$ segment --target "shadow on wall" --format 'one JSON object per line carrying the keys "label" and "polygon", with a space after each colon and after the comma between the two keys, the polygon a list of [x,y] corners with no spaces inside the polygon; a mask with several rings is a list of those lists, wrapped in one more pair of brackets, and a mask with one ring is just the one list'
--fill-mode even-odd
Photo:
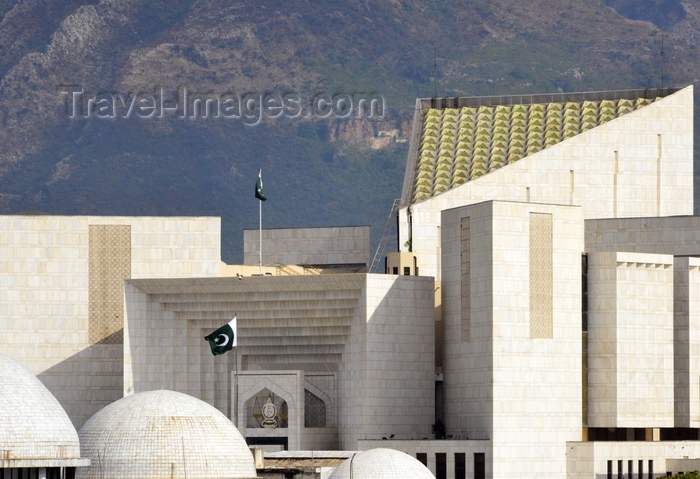
{"label": "shadow on wall", "polygon": [[123,330],[119,330],[98,343],[91,345],[36,376],[56,398],[69,416],[75,428],[79,431],[87,420],[102,408],[123,397],[123,344],[113,344],[115,336],[121,337]]}

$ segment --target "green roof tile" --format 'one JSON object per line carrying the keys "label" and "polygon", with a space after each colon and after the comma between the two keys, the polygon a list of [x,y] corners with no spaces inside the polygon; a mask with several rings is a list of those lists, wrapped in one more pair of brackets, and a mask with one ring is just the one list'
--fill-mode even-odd
{"label": "green roof tile", "polygon": [[424,113],[419,152],[415,167],[413,202],[421,201],[484,175],[579,134],[620,116],[652,103],[652,99],[639,98],[632,100],[571,101],[564,103],[539,103],[438,109],[433,107]]}

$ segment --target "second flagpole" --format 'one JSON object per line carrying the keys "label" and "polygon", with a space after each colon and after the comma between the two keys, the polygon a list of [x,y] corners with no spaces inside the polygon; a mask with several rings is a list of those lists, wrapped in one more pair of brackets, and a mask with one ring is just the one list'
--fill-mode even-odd
{"label": "second flagpole", "polygon": [[259,272],[261,276],[263,274],[262,267],[262,202],[267,200],[266,199],[263,193],[262,170],[260,169],[256,183],[255,192],[255,197],[260,201],[259,208]]}

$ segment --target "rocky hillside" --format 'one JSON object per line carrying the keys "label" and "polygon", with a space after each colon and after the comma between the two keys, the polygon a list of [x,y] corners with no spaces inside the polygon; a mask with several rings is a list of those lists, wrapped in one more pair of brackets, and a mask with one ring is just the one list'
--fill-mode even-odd
{"label": "rocky hillside", "polygon": [[[257,228],[257,204],[252,195],[256,171],[262,167],[268,199],[264,208],[264,227],[371,224],[375,245],[395,197],[399,197],[415,96],[476,95],[653,87],[664,85],[679,86],[694,82],[700,69],[700,7],[692,0],[657,0],[646,2],[615,0],[580,2],[499,0],[463,2],[388,0],[228,2],[224,0],[0,0],[0,213],[32,213],[158,215],[218,215],[223,217],[225,261],[241,261],[242,228]],[[373,102],[375,109],[371,118],[366,107]]]}

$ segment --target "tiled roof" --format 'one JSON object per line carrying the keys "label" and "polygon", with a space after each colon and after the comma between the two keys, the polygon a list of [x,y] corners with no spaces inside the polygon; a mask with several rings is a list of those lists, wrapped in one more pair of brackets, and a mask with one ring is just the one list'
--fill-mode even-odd
{"label": "tiled roof", "polygon": [[646,95],[632,99],[628,98],[553,102],[504,104],[450,108],[429,108],[422,111],[420,137],[414,136],[414,141],[420,141],[413,163],[411,203],[415,203],[439,194],[568,139],[649,104],[657,98]]}

